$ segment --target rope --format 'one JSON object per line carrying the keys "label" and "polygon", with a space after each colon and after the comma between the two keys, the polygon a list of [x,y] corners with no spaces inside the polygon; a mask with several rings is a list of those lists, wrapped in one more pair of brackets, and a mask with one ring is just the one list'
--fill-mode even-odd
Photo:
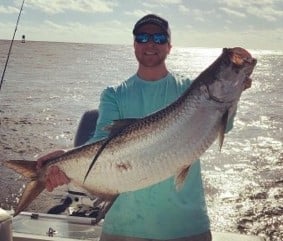
{"label": "rope", "polygon": [[17,29],[19,22],[22,10],[23,10],[23,8],[25,0],[23,0],[20,11],[18,17],[15,28],[12,40],[11,41],[11,42],[8,53],[4,69],[2,75],[0,85],[0,91],[2,86],[2,85],[4,81],[4,78],[5,74],[9,59],[11,53],[12,47],[14,40]]}

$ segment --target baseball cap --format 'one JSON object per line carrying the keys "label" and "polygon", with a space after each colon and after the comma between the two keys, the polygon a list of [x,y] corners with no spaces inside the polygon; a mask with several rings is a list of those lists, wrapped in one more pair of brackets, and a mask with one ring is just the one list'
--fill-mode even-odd
{"label": "baseball cap", "polygon": [[143,17],[139,20],[137,22],[134,27],[133,32],[134,35],[138,32],[139,28],[147,24],[153,24],[159,26],[164,32],[168,34],[169,38],[171,34],[169,26],[168,21],[164,19],[157,15],[153,14],[149,14]]}

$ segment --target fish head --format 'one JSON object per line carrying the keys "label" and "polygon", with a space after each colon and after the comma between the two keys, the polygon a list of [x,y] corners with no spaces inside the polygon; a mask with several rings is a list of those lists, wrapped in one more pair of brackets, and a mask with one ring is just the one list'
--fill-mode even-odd
{"label": "fish head", "polygon": [[220,102],[232,102],[239,99],[242,92],[247,86],[247,82],[251,81],[250,77],[256,65],[257,61],[248,51],[244,49],[239,47],[233,48],[224,48],[222,54],[219,58],[216,65],[218,65],[215,72],[215,78],[209,82],[207,88],[208,88],[209,96],[213,99]]}

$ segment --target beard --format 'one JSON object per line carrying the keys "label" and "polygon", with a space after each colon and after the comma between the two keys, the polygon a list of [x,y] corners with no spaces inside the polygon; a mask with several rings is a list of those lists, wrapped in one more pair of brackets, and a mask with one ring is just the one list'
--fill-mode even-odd
{"label": "beard", "polygon": [[155,67],[160,65],[163,64],[167,56],[165,53],[165,55],[161,55],[160,53],[153,54],[149,54],[143,53],[141,54],[135,53],[137,61],[139,62],[139,64],[145,67]]}

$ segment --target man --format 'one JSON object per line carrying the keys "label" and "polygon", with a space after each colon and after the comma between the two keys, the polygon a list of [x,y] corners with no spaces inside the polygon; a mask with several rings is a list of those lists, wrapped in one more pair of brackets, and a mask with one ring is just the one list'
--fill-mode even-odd
{"label": "man", "polygon": [[[140,241],[157,240],[192,241],[211,241],[209,220],[207,212],[201,175],[200,163],[198,159],[191,167],[182,189],[177,191],[174,184],[174,179],[170,178],[162,182],[138,191],[120,194],[106,215],[100,241]],[[133,30],[135,55],[138,62],[138,68],[137,73],[116,87],[109,87],[104,90],[101,96],[98,121],[95,135],[89,142],[95,141],[107,137],[107,132],[103,129],[114,120],[128,118],[134,118],[143,117],[168,105],[178,98],[190,84],[189,79],[182,79],[170,73],[166,67],[165,60],[171,49],[171,35],[168,23],[165,19],[153,14],[149,14],[140,19],[135,25]],[[47,190],[52,191],[54,187],[70,182],[68,178],[57,167],[50,169],[46,184]],[[56,156],[62,152],[58,151],[50,154]],[[38,160],[42,163],[46,156]]]}

